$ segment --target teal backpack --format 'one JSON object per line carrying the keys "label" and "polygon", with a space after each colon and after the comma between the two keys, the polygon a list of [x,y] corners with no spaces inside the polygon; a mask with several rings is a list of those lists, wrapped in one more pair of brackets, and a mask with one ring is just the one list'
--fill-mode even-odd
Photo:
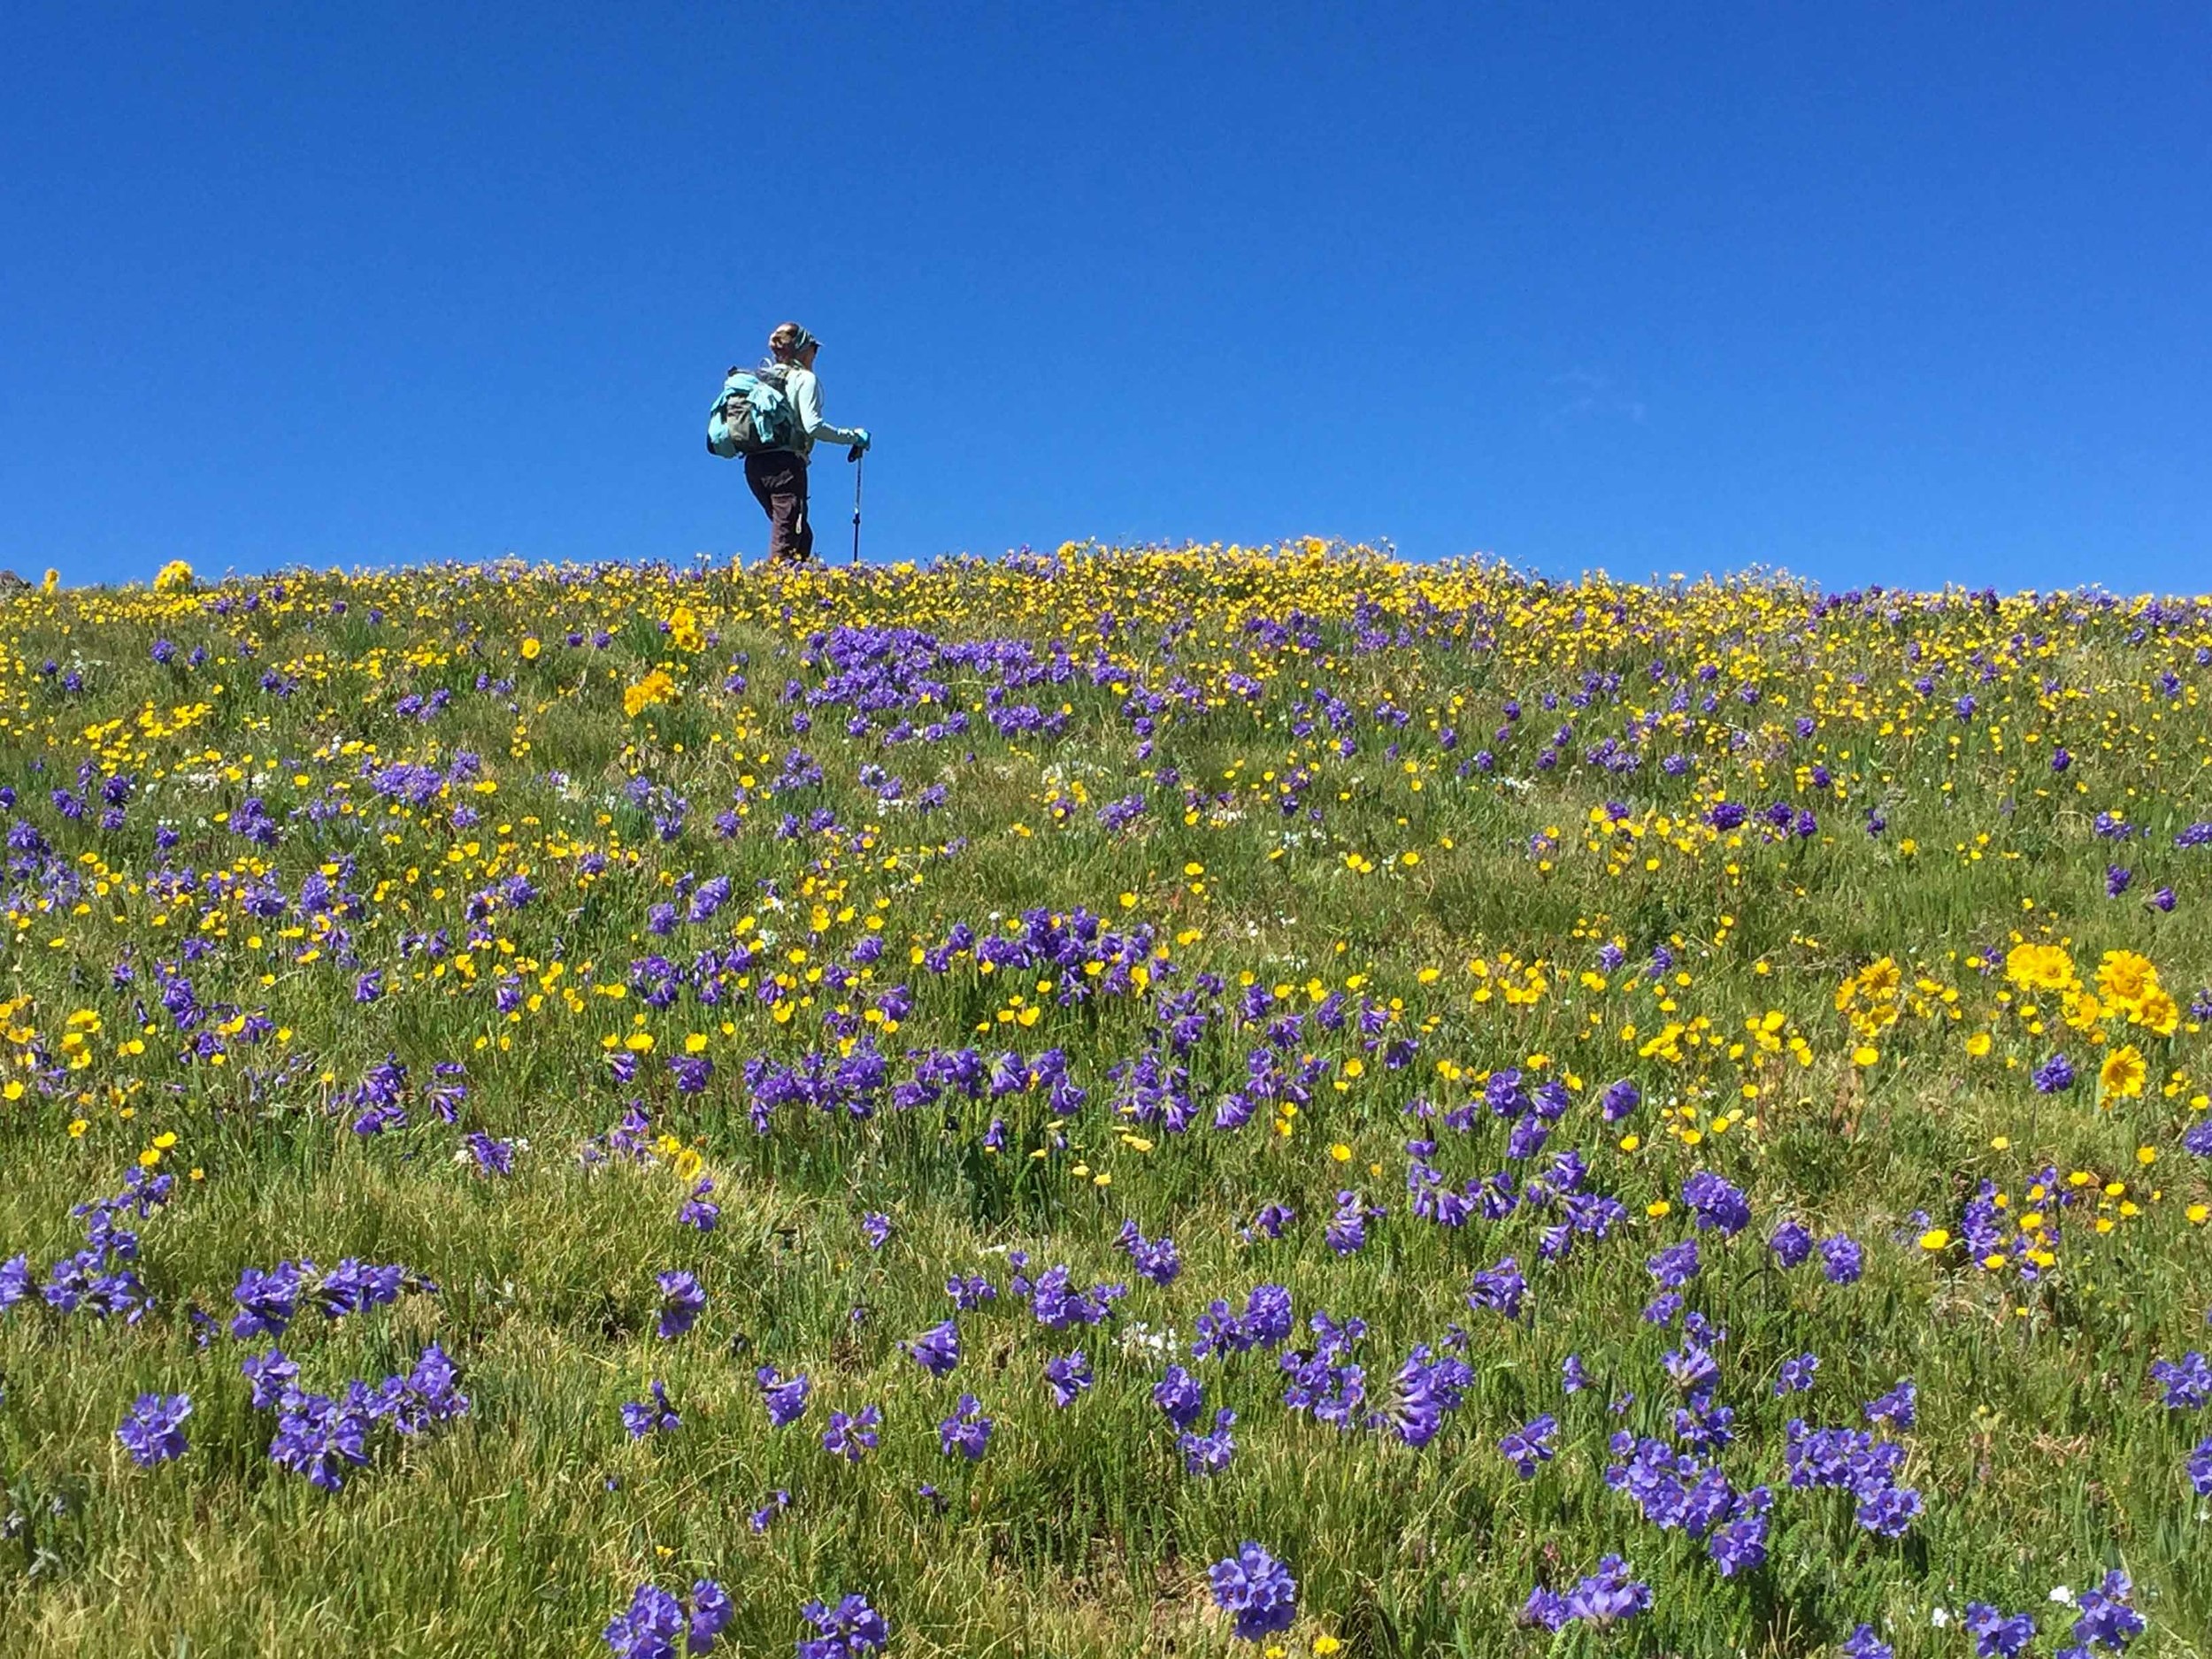
{"label": "teal backpack", "polygon": [[797,424],[795,413],[785,392],[786,373],[781,365],[767,364],[753,369],[734,366],[729,370],[721,392],[710,410],[706,442],[710,453],[726,459],[770,450],[796,449]]}

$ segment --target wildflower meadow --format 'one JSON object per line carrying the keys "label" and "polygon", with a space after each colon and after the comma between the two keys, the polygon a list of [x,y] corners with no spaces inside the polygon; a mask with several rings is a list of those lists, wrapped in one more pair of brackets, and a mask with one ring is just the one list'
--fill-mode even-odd
{"label": "wildflower meadow", "polygon": [[0,809],[6,861],[0,1021],[0,1655],[2202,1655],[2212,1651],[2212,601],[1821,588],[1790,579],[1562,582],[1311,541],[1271,548],[1100,549],[849,570],[501,564],[204,580],[180,563],[148,586],[0,594]]}

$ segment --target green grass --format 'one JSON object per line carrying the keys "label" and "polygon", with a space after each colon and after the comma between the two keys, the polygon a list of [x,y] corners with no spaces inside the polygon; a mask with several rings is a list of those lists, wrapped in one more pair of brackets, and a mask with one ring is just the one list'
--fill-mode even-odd
{"label": "green grass", "polygon": [[[1969,1654],[1967,1601],[2035,1614],[2050,1654],[2073,1620],[2048,1594],[2125,1567],[2156,1655],[2212,1650],[2206,1507],[2184,1467],[2212,1418],[2162,1407],[2149,1365],[2207,1346],[2207,1167],[2179,1139],[2205,1118],[2198,1021],[2024,1011],[2003,964],[2015,944],[2062,941],[2086,987],[2106,951],[2141,951],[2181,1009],[2212,974],[2206,866],[2175,834],[2212,812],[2199,609],[1904,595],[1831,610],[1782,580],[1659,589],[1300,549],[1063,553],[1056,560],[804,576],[500,566],[19,596],[0,606],[0,776],[51,851],[16,850],[9,892],[0,1256],[28,1255],[33,1293],[0,1316],[0,1655],[586,1654],[640,1583],[725,1585],[737,1652],[789,1653],[805,1601],[861,1592],[890,1619],[895,1655],[1222,1654],[1235,1645],[1205,1572],[1248,1538],[1287,1562],[1300,1586],[1290,1655],[1826,1654],[1864,1621],[1908,1656]],[[405,1371],[434,1340],[460,1365],[468,1415],[417,1438],[382,1430],[334,1494],[274,1464],[227,1323],[242,1269],[349,1257],[407,1265],[440,1289],[335,1322],[304,1310],[281,1343],[316,1392]],[[1689,1304],[1727,1330],[1717,1398],[1737,1413],[1724,1471],[1775,1489],[1766,1563],[1732,1577],[1605,1482],[1610,1433],[1669,1434],[1682,1326],[1646,1324],[1647,1256],[1692,1233],[1680,1187],[1700,1168],[1745,1188],[1757,1219],[1732,1241],[1708,1231]],[[1190,1359],[1198,1317],[1266,1283],[1288,1288],[1297,1317],[1359,1317],[1371,1404],[1416,1345],[1464,1340],[1466,1397],[1426,1448],[1288,1410],[1273,1353]],[[746,1065],[843,1057],[840,1028],[873,1040],[902,1084],[924,1050],[1061,1051],[1086,1103],[1056,1114],[1043,1086],[856,1117],[786,1105],[756,1133]],[[1406,1141],[1425,1133],[1453,1185],[1578,1148],[1627,1220],[1540,1265],[1539,1215],[1441,1227],[1409,1212]],[[1785,1484],[1784,1422],[1868,1427],[1860,1407],[1909,1375],[1920,1389],[1905,1475],[1926,1509],[1901,1540],[1862,1531],[1847,1494]],[[150,1150],[176,1193],[137,1228],[150,1310],[135,1323],[49,1310],[35,1286],[83,1238],[71,1208],[113,1191]],[[852,706],[784,700],[826,680],[809,636],[843,625],[1033,644],[1036,680],[969,652],[929,652],[858,737]],[[1080,909],[1146,937],[1147,984],[912,955]],[[1266,1032],[1236,1017],[1247,977],[1308,1019],[1283,1056],[1317,1067],[1310,1101],[1226,1133],[1210,1125]],[[1189,1053],[1189,1131],[1131,1118],[1118,1077],[1205,973],[1225,987]],[[1518,1618],[1532,1586],[1563,1588],[1617,1552],[1655,1592],[1642,1617],[1554,1636]],[[2061,1220],[2047,1268],[1984,1267],[1952,1235],[1979,1181]],[[1237,1415],[1228,1469],[1192,1478],[1149,1392],[1172,1358]],[[1048,1331],[1009,1289],[1010,1250],[1130,1287],[1104,1325]],[[1571,1102],[1540,1157],[1511,1163],[1482,1080],[1502,1067],[1569,1082]],[[636,958],[757,947],[710,1006],[613,996]],[[1778,1269],[1763,1240],[1786,1214],[1866,1247],[1859,1283]],[[186,1455],[138,1469],[115,1429],[141,1391],[190,1394]],[[999,1299],[959,1317],[960,1366],[933,1379],[900,1345],[951,1314],[949,1273],[987,1275]],[[358,1135],[344,1097],[387,1055],[410,1068],[407,1126]],[[1894,1020],[1855,1033],[1837,987],[1885,956],[1903,965]],[[369,774],[401,761],[449,772],[463,750],[481,764],[419,806],[377,795]],[[1531,1280],[1520,1321],[1468,1307],[1470,1276],[1510,1254]],[[695,1272],[709,1305],[688,1335],[656,1339],[657,1272]],[[636,1098],[668,1142],[644,1159],[579,1160]],[[944,1455],[934,1425],[969,1391],[997,1425],[980,1463]],[[1125,1217],[1180,1248],[1172,1286],[1138,1279],[1114,1240]],[[1495,1443],[1540,1412],[1559,1418],[1558,1455],[1524,1482]],[[828,1413],[882,1408],[880,1446],[856,1466],[823,1450]],[[686,874],[733,884],[711,921],[649,931]],[[1717,801],[1812,810],[1813,834],[1709,827]],[[754,1370],[812,1378],[804,1420],[771,1430]],[[1340,1188],[1377,1208],[1364,1249],[1340,1257],[1322,1235]],[[659,1379],[684,1426],[634,1443],[618,1412]],[[1056,1410],[1043,1364],[1081,1347],[1096,1386]],[[321,938],[294,902],[317,870],[351,901]],[[677,1224],[695,1156],[723,1210],[711,1233]],[[624,790],[640,777],[690,803],[673,840]],[[518,1142],[511,1178],[482,1177],[464,1149],[472,1131]],[[134,780],[119,827],[51,803]],[[468,1095],[449,1127],[426,1099],[435,1063],[463,1064]],[[2139,1096],[2099,1087],[2098,1062],[2129,1043],[2146,1058]],[[522,872],[538,896],[472,918],[469,897]],[[714,1077],[684,1094],[665,1063],[695,1033]],[[1634,723],[1640,767],[1616,774],[1585,757]],[[679,695],[631,717],[622,695],[659,664]],[[1066,712],[1060,731],[993,729],[998,705]],[[2028,1073],[2063,1048],[2083,1080],[2046,1097]],[[158,993],[180,972],[207,1017],[183,1031]],[[825,776],[785,797],[764,792],[798,748]],[[1785,1358],[1820,1356],[1810,1394],[1773,1395]],[[283,826],[273,846],[234,833],[249,795]],[[1321,1027],[1310,983],[1380,1023]],[[1609,1127],[1596,1096],[1625,1077],[1644,1104]],[[1263,1203],[1299,1212],[1279,1240],[1249,1231]],[[654,1039],[627,1085],[609,1062],[638,1033]],[[1408,1115],[1478,1101],[1468,1133]],[[893,986],[912,993],[895,1030],[867,1019]],[[1150,810],[1115,829],[1100,809],[1142,789]],[[291,910],[255,914],[252,887],[273,873]],[[821,810],[839,827],[784,838],[778,821]],[[884,743],[957,711],[965,733]],[[1571,1352],[1597,1386],[1562,1394]]]}

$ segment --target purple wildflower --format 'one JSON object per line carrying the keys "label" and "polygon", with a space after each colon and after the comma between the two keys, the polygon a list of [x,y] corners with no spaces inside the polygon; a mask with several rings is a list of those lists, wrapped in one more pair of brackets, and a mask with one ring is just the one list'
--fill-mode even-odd
{"label": "purple wildflower", "polygon": [[1863,1410],[1869,1421],[1886,1423],[1900,1430],[1910,1430],[1916,1421],[1916,1387],[1910,1378],[1901,1380],[1889,1393],[1864,1404]]}
{"label": "purple wildflower", "polygon": [[658,1274],[657,1281],[662,1294],[656,1333],[662,1340],[673,1340],[691,1330],[706,1306],[706,1295],[695,1277],[687,1271],[670,1271]]}
{"label": "purple wildflower", "polygon": [[2146,1628],[2146,1620],[2128,1603],[2132,1589],[2131,1578],[2124,1571],[2108,1570],[2100,1587],[2084,1592],[2079,1601],[2079,1614],[2070,1636],[2077,1648],[2085,1652],[2092,1643],[2117,1653]]}
{"label": "purple wildflower", "polygon": [[1688,1239],[1662,1249],[1647,1259],[1647,1269],[1663,1290],[1680,1290],[1697,1276],[1701,1268],[1698,1247],[1695,1239]]}
{"label": "purple wildflower", "polygon": [[810,1380],[803,1372],[787,1379],[780,1376],[772,1367],[763,1366],[757,1371],[756,1377],[767,1407],[772,1426],[779,1428],[787,1426],[804,1415],[810,1387]]}
{"label": "purple wildflower", "polygon": [[1196,1420],[1203,1408],[1203,1386],[1192,1373],[1180,1365],[1171,1365],[1152,1393],[1153,1401],[1179,1429],[1188,1429]]}
{"label": "purple wildflower", "polygon": [[972,1394],[962,1394],[952,1415],[938,1423],[942,1451],[949,1456],[956,1451],[972,1463],[983,1455],[995,1425],[993,1419],[981,1414],[980,1403]]}
{"label": "purple wildflower", "polygon": [[1507,1256],[1499,1261],[1494,1267],[1474,1273],[1467,1300],[1471,1308],[1493,1310],[1510,1320],[1518,1318],[1527,1286],[1514,1257]]}
{"label": "purple wildflower", "polygon": [[954,1321],[947,1319],[903,1346],[914,1362],[933,1375],[941,1377],[948,1374],[957,1365],[960,1356],[958,1332]]}
{"label": "purple wildflower", "polygon": [[889,1638],[888,1622],[858,1594],[847,1594],[833,1608],[818,1601],[806,1603],[802,1613],[820,1634],[811,1639],[802,1638],[796,1645],[796,1659],[862,1659],[885,1647]]}
{"label": "purple wildflower", "polygon": [[1145,1240],[1133,1220],[1125,1220],[1116,1242],[1128,1255],[1138,1276],[1163,1287],[1171,1284],[1181,1271],[1179,1254],[1171,1240],[1164,1235],[1154,1240]]}
{"label": "purple wildflower", "polygon": [[1235,1411],[1225,1407],[1217,1411],[1213,1432],[1202,1435],[1187,1429],[1179,1435],[1177,1442],[1184,1459],[1186,1473],[1191,1476],[1210,1476],[1227,1469],[1235,1450],[1231,1429],[1236,1419]]}
{"label": "purple wildflower", "polygon": [[1690,1207],[1701,1229],[1714,1228],[1731,1237],[1750,1224],[1751,1210],[1743,1192],[1711,1171],[1697,1171],[1685,1182],[1682,1191],[1683,1201]]}
{"label": "purple wildflower", "polygon": [[1546,1413],[1504,1436],[1499,1443],[1499,1450],[1523,1479],[1532,1478],[1540,1463],[1550,1461],[1555,1455],[1554,1440],[1557,1427],[1556,1418]]}
{"label": "purple wildflower", "polygon": [[150,1467],[183,1455],[188,1445],[181,1425],[193,1409],[187,1394],[141,1394],[119,1426],[117,1436],[139,1467]]}
{"label": "purple wildflower", "polygon": [[2021,1653],[2033,1638],[2037,1627],[2032,1617],[2024,1613],[2007,1617],[1991,1604],[1969,1601],[1964,1610],[1963,1626],[1974,1637],[1976,1659],[2010,1659]]}
{"label": "purple wildflower", "polygon": [[1094,1381],[1087,1356],[1082,1349],[1077,1349],[1066,1355],[1050,1359],[1044,1368],[1045,1379],[1053,1394],[1055,1408],[1064,1409],[1092,1386]]}
{"label": "purple wildflower", "polygon": [[671,1405],[663,1382],[656,1379],[649,1383],[650,1401],[625,1402],[620,1408],[620,1416],[626,1432],[633,1440],[642,1439],[650,1434],[672,1432],[681,1426],[681,1419]]}
{"label": "purple wildflower", "polygon": [[1824,1274],[1832,1284],[1846,1285],[1855,1282],[1862,1275],[1863,1265],[1863,1250],[1855,1241],[1843,1234],[1836,1234],[1822,1240],[1819,1246]]}
{"label": "purple wildflower", "polygon": [[870,1404],[856,1415],[833,1411],[822,1440],[823,1448],[834,1455],[842,1455],[849,1463],[856,1463],[877,1447],[881,1419],[880,1407]]}
{"label": "purple wildflower", "polygon": [[1780,1266],[1786,1270],[1794,1268],[1808,1259],[1813,1248],[1813,1238],[1810,1231],[1801,1220],[1793,1217],[1780,1224],[1770,1237],[1769,1247]]}
{"label": "purple wildflower", "polygon": [[1233,1634],[1242,1640],[1256,1642],[1267,1636],[1288,1629],[1295,1617],[1296,1584],[1286,1566],[1254,1541],[1242,1542],[1236,1554],[1212,1565],[1209,1575],[1216,1604],[1233,1616]]}
{"label": "purple wildflower", "polygon": [[2170,1409],[2197,1409],[2212,1401],[2212,1366],[2202,1353],[2191,1349],[2177,1362],[2154,1361],[2149,1368],[2149,1377],[2164,1389],[2163,1404]]}
{"label": "purple wildflower", "polygon": [[269,1455],[275,1463],[304,1476],[312,1485],[333,1494],[342,1488],[345,1468],[367,1463],[367,1438],[373,1425],[368,1391],[364,1384],[355,1380],[342,1401],[289,1390],[283,1398],[277,1432],[271,1443]]}
{"label": "purple wildflower", "polygon": [[678,1223],[704,1233],[713,1232],[721,1215],[719,1206],[711,1201],[710,1194],[716,1190],[712,1178],[703,1176],[697,1179],[679,1211]]}

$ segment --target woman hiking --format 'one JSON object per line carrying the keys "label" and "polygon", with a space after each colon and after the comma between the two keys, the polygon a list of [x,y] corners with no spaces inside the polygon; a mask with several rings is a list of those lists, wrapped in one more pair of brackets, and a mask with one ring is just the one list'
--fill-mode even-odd
{"label": "woman hiking", "polygon": [[769,337],[770,358],[758,373],[760,379],[778,381],[795,419],[788,446],[766,449],[744,456],[748,485],[768,516],[771,526],[770,558],[776,563],[804,564],[812,558],[813,528],[809,514],[808,470],[811,450],[818,442],[849,446],[855,459],[870,447],[870,434],[864,427],[843,428],[826,422],[822,412],[822,394],[814,366],[822,342],[798,323],[787,321],[777,326]]}

